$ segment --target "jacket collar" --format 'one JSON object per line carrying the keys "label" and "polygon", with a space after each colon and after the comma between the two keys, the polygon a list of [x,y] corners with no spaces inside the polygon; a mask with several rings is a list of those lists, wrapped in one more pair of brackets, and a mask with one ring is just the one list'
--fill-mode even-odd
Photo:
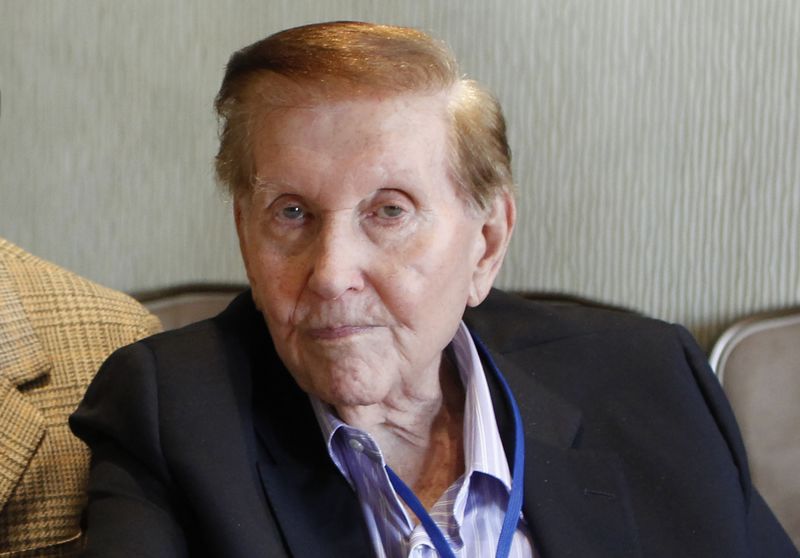
{"label": "jacket collar", "polygon": [[275,357],[275,363],[263,377],[269,377],[269,383],[256,381],[254,387],[255,429],[262,442],[259,446],[258,470],[262,484],[290,551],[290,556],[323,556],[347,558],[372,556],[372,546],[355,493],[328,457],[308,396],[295,385],[289,373]]}

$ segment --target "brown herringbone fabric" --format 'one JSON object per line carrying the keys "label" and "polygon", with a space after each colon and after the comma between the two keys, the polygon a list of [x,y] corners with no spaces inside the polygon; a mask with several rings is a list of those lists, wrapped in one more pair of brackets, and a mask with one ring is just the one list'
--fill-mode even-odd
{"label": "brown herringbone fabric", "polygon": [[0,557],[74,557],[81,549],[80,516],[85,500],[84,492],[89,460],[88,450],[68,429],[67,418],[79,402],[88,384],[104,359],[115,349],[160,330],[158,320],[127,295],[100,286],[33,256],[0,238]]}

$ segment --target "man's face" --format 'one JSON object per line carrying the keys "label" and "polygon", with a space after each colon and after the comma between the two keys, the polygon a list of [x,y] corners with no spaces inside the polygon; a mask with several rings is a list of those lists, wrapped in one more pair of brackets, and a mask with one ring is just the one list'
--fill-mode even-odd
{"label": "man's face", "polygon": [[253,155],[258,184],[249,198],[236,200],[237,225],[244,261],[256,301],[264,316],[279,355],[302,389],[333,405],[367,405],[383,401],[392,391],[430,374],[438,375],[441,353],[453,336],[466,305],[479,303],[488,288],[479,269],[486,249],[485,214],[468,208],[448,177],[446,98],[442,95],[409,95],[323,103],[315,106],[274,110],[254,135]]}

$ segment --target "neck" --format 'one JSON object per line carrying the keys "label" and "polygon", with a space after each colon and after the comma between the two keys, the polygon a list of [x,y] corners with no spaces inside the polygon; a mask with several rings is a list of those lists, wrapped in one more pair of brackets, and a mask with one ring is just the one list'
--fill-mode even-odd
{"label": "neck", "polygon": [[456,367],[446,357],[441,359],[438,377],[427,389],[422,390],[412,384],[411,389],[399,389],[384,401],[376,405],[353,407],[337,407],[337,412],[343,421],[370,434],[379,446],[387,463],[410,488],[428,509],[441,495],[464,472],[463,433],[464,391]]}

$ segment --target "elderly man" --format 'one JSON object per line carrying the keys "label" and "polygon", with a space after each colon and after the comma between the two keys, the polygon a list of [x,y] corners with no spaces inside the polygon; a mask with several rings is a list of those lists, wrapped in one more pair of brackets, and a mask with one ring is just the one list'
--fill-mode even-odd
{"label": "elderly man", "polygon": [[534,304],[491,290],[514,226],[515,210],[504,122],[498,105],[477,83],[460,78],[453,58],[441,44],[415,30],[358,23],[331,23],[290,29],[248,47],[232,56],[216,103],[223,125],[216,170],[233,197],[236,227],[251,289],[214,319],[132,345],[107,361],[73,419],[73,428],[93,449],[89,518],[89,556],[330,556],[701,557],[797,556],[787,538],[751,484],[745,455],[732,414],[702,355],[683,329],[621,313]]}

